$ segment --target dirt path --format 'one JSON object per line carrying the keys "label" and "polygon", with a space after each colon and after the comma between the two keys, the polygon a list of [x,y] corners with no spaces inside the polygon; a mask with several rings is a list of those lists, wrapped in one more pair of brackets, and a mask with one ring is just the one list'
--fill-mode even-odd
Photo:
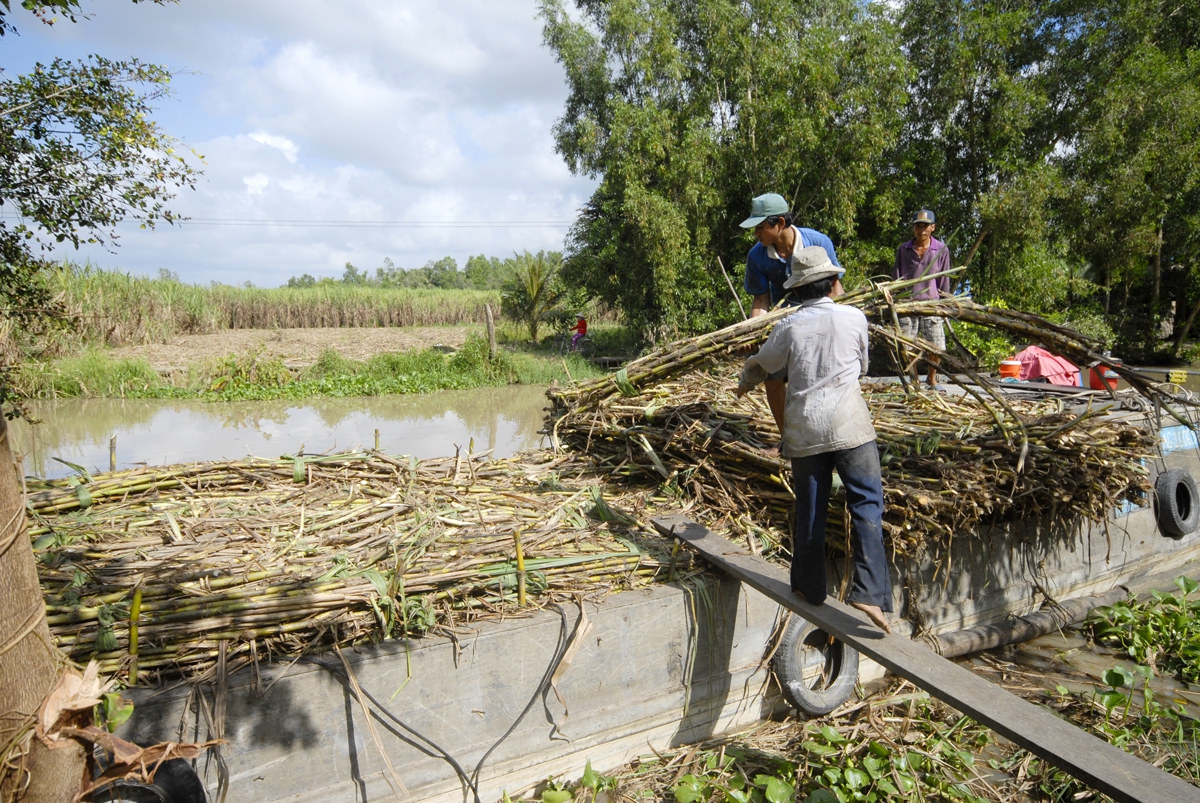
{"label": "dirt path", "polygon": [[364,360],[376,354],[421,349],[437,345],[460,348],[468,334],[478,327],[328,328],[264,330],[228,330],[214,334],[181,336],[167,343],[121,347],[112,351],[111,355],[116,358],[143,357],[155,368],[183,367],[232,354],[240,354],[262,348],[265,356],[282,358],[286,363],[312,363],[326,349],[333,349],[349,359]]}

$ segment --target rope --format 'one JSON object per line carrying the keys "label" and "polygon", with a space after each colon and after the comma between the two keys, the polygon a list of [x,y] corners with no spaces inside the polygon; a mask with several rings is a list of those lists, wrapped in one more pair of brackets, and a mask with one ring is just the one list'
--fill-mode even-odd
{"label": "rope", "polygon": [[14,512],[12,517],[5,525],[5,531],[8,533],[0,543],[0,557],[2,557],[16,540],[22,529],[19,522],[23,517],[25,513],[25,502],[23,493],[22,504]]}
{"label": "rope", "polygon": [[[22,470],[21,475],[21,503],[14,511],[12,517],[5,526],[6,533],[11,529],[11,533],[5,536],[4,540],[0,544],[0,558],[4,555],[14,542],[21,531],[20,521],[24,517],[28,504],[28,498],[24,475]],[[5,423],[2,437],[7,441],[7,427]],[[14,467],[18,465],[14,460]]]}
{"label": "rope", "polygon": [[45,613],[44,607],[39,607],[31,612],[21,630],[11,639],[0,648],[0,657],[16,646],[22,641],[40,624]]}

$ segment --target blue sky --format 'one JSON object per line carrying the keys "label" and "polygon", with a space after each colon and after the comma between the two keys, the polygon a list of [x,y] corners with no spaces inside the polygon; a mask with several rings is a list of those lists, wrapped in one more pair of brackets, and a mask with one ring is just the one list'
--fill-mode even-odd
{"label": "blue sky", "polygon": [[[450,254],[463,265],[469,254],[509,255],[515,250],[560,249],[567,226],[593,189],[592,181],[572,176],[554,151],[550,128],[562,109],[566,89],[561,68],[543,44],[533,1],[366,0],[339,5],[311,0],[183,0],[178,4],[84,1],[85,19],[45,26],[15,4],[11,18],[20,33],[0,39],[4,69],[10,76],[58,56],[77,58],[93,53],[111,58],[137,58],[177,69],[174,97],[162,101],[155,119],[204,159],[196,191],[181,191],[171,208],[196,222],[149,231],[122,226],[116,254],[95,248],[61,253],[64,257],[145,275],[168,268],[186,281],[276,286],[294,275],[339,276],[346,261],[371,270],[388,258],[407,269]],[[450,223],[458,225],[389,227],[214,225],[201,220]],[[487,226],[474,224],[517,221],[543,226]]]}

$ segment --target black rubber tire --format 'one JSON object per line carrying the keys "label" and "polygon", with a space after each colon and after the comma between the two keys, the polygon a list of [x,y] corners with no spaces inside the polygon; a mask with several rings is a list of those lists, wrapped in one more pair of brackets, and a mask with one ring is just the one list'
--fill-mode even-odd
{"label": "black rubber tire", "polygon": [[1167,536],[1178,538],[1194,533],[1200,523],[1200,494],[1195,481],[1186,469],[1173,468],[1159,474],[1155,483],[1156,506],[1160,530]]}
{"label": "black rubber tire", "polygon": [[851,697],[858,680],[859,654],[843,642],[830,639],[826,633],[798,615],[793,614],[772,663],[786,700],[799,712],[811,718],[828,715]]}
{"label": "black rubber tire", "polygon": [[206,803],[207,799],[203,786],[195,772],[187,761],[182,759],[172,759],[162,764],[155,773],[154,782],[150,785],[126,782],[119,782],[96,792],[93,800],[97,803],[112,801],[124,801],[128,803]]}

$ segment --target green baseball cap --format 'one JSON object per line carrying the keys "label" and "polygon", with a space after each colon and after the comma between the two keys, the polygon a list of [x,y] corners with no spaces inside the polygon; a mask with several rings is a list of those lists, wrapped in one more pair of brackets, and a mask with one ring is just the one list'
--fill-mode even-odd
{"label": "green baseball cap", "polygon": [[769,193],[753,198],[752,203],[751,216],[739,224],[743,228],[754,228],[768,217],[785,214],[789,211],[787,202],[780,194]]}

